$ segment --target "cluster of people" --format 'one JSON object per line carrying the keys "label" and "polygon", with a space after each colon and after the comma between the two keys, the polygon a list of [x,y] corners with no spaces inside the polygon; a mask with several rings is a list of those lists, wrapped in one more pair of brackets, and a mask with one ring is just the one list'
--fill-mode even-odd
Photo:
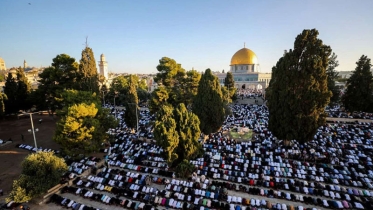
{"label": "cluster of people", "polygon": [[326,112],[327,112],[329,117],[340,118],[349,118],[362,119],[366,119],[373,120],[373,113],[361,112],[357,112],[349,113],[344,110],[340,105],[336,105],[334,106],[330,106],[326,107]]}
{"label": "cluster of people", "polygon": [[[305,143],[291,141],[289,146],[285,146],[280,140],[273,136],[268,127],[268,109],[261,105],[232,105],[232,115],[227,117],[221,131],[210,135],[203,145],[205,156],[189,161],[197,167],[195,173],[187,180],[178,179],[175,172],[170,169],[162,157],[163,149],[151,142],[138,141],[142,132],[146,136],[150,134],[152,129],[149,125],[149,121],[154,118],[146,110],[141,113],[141,130],[135,133],[128,128],[119,115],[120,126],[109,131],[117,141],[104,151],[108,153],[105,167],[98,170],[98,172],[87,177],[78,177],[72,186],[65,188],[63,192],[77,195],[109,205],[133,209],[161,209],[165,208],[180,209],[226,209],[233,210],[256,209],[299,209],[297,210],[323,208],[346,209],[372,209],[373,185],[373,166],[372,162],[373,148],[371,135],[373,131],[373,123],[352,123],[336,122],[324,125],[319,128],[312,141]],[[227,132],[235,128],[245,128],[254,131],[253,139],[245,141],[230,138]]]}

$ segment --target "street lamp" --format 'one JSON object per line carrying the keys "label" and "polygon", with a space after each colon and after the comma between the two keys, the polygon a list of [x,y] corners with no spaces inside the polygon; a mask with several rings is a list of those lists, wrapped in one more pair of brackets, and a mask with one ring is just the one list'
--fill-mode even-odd
{"label": "street lamp", "polygon": [[34,127],[32,115],[34,113],[29,113],[30,117],[31,123],[32,128],[27,130],[29,131],[28,132],[32,133],[30,132],[32,132],[34,140],[35,147],[37,150],[37,144],[36,139],[35,132],[38,132],[39,131],[38,128],[34,129]]}
{"label": "street lamp", "polygon": [[136,105],[135,108],[136,116],[136,121],[137,119],[136,123],[137,123],[136,131],[138,131],[138,118],[137,105],[139,104],[135,103],[129,103],[127,104]]}

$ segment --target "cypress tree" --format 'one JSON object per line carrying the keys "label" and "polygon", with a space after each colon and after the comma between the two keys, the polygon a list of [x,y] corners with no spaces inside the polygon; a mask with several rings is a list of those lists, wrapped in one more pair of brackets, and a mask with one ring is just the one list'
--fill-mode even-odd
{"label": "cypress tree", "polygon": [[332,93],[332,97],[330,98],[330,102],[331,104],[335,104],[339,102],[340,96],[340,90],[337,86],[336,88],[335,82],[338,76],[338,73],[335,68],[339,66],[339,63],[337,59],[337,55],[333,52],[329,59],[329,63],[326,71],[328,78],[327,83],[328,81],[328,88]]}
{"label": "cypress tree", "polygon": [[358,111],[369,112],[373,111],[372,105],[373,99],[372,101],[373,85],[373,78],[372,73],[370,70],[372,66],[371,63],[371,59],[364,55],[363,54],[356,63],[357,65],[353,73],[347,82],[347,88],[342,98],[345,108],[350,111]]}
{"label": "cypress tree", "polygon": [[318,39],[318,31],[314,29],[310,30],[305,30],[295,38],[294,49],[287,52],[279,60],[272,70],[272,78],[267,89],[267,94],[269,114],[269,128],[273,133],[277,137],[284,140],[291,140],[295,139],[302,142],[311,140],[319,127],[325,124],[326,118],[325,107],[329,102],[331,94],[327,87],[327,77],[326,70],[331,52],[331,48],[323,44],[322,40]]}
{"label": "cypress tree", "polygon": [[133,75],[131,75],[128,80],[129,85],[126,91],[125,98],[125,103],[124,105],[126,109],[124,119],[126,123],[129,127],[138,129],[137,126],[137,120],[139,117],[138,101],[137,90],[136,85],[137,83]]}
{"label": "cypress tree", "polygon": [[182,162],[184,159],[188,161],[197,157],[201,152],[203,150],[201,145],[198,141],[201,132],[199,126],[200,126],[200,122],[197,115],[187,110],[186,106],[182,103],[177,106],[177,107],[174,111],[174,118],[176,122],[176,129],[178,133],[179,137],[179,143],[177,149],[179,156],[177,161],[175,161],[177,164]]}
{"label": "cypress tree", "polygon": [[233,74],[231,72],[227,72],[226,77],[224,81],[224,85],[228,95],[229,96],[228,101],[229,103],[232,100],[236,99],[235,92],[236,94],[236,91],[234,79]]}
{"label": "cypress tree", "polygon": [[24,69],[20,67],[19,67],[17,71],[17,102],[19,105],[19,109],[25,110],[30,108],[30,106],[28,102],[28,97],[31,91],[30,83],[28,81],[27,77],[25,76]]}
{"label": "cypress tree", "polygon": [[2,93],[0,93],[0,118],[4,117],[5,113],[5,105],[4,101],[6,101],[8,99],[6,94]]}
{"label": "cypress tree", "polygon": [[176,122],[174,118],[173,111],[173,107],[169,105],[163,105],[157,113],[154,129],[154,138],[156,141],[157,145],[161,146],[164,150],[165,156],[165,160],[170,164],[178,158],[177,150],[176,149],[179,144],[179,137],[176,126]]}
{"label": "cypress tree", "polygon": [[198,91],[193,104],[193,111],[198,117],[200,121],[200,128],[202,132],[206,135],[216,132],[220,129],[224,121],[225,116],[225,112],[223,98],[221,89],[219,81],[217,77],[213,75],[210,69],[207,69],[204,74],[203,74],[199,83]]}
{"label": "cypress tree", "polygon": [[93,50],[90,47],[86,46],[82,51],[79,67],[80,81],[81,79],[80,86],[80,90],[87,91],[96,92],[98,95],[99,87],[99,79],[97,71],[96,62],[94,56]]}
{"label": "cypress tree", "polygon": [[6,113],[14,113],[18,111],[19,109],[17,102],[17,88],[18,90],[16,78],[10,73],[9,73],[6,79],[5,85],[4,88],[4,92],[8,99],[9,100],[5,101],[5,107]]}

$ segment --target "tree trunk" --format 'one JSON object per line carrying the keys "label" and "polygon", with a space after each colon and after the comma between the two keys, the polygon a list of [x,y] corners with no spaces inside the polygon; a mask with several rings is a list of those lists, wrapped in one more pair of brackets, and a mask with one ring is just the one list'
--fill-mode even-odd
{"label": "tree trunk", "polygon": [[285,140],[283,141],[284,145],[285,146],[290,146],[290,140]]}

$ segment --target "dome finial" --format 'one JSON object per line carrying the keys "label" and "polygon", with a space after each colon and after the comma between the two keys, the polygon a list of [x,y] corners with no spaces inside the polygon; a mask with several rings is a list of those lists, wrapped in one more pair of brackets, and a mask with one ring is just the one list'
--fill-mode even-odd
{"label": "dome finial", "polygon": [[246,48],[245,43],[244,41],[244,48]]}

